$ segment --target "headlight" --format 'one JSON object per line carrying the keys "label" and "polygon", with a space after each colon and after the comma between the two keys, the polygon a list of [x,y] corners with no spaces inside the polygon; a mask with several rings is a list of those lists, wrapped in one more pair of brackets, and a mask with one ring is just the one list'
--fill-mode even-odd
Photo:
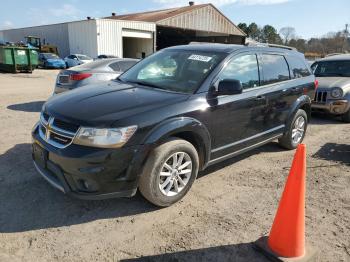
{"label": "headlight", "polygon": [[137,130],[137,126],[128,126],[130,127],[118,128],[111,128],[107,129],[95,128],[81,127],[78,132],[74,139],[73,143],[86,146],[98,147],[107,148],[113,148],[120,147],[126,143],[131,137],[135,132]]}
{"label": "headlight", "polygon": [[343,90],[341,88],[337,87],[336,87],[332,89],[331,92],[331,96],[334,98],[341,98],[343,95]]}

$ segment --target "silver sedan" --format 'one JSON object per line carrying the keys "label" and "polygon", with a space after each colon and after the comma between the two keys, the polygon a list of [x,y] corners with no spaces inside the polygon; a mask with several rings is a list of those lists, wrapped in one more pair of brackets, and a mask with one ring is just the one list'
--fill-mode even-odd
{"label": "silver sedan", "polygon": [[67,91],[84,86],[114,79],[134,65],[139,61],[135,59],[127,59],[115,58],[113,59],[107,59],[99,60],[81,65],[65,70],[60,71],[57,77],[56,84],[54,91],[54,94],[58,94]]}

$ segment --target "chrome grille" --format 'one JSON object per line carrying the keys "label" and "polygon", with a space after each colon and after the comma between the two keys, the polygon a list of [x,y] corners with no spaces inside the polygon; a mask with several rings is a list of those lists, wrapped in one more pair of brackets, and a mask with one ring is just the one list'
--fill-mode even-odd
{"label": "chrome grille", "polygon": [[326,103],[327,99],[327,91],[317,91],[315,94],[314,101],[318,103]]}
{"label": "chrome grille", "polygon": [[47,122],[49,121],[49,115],[48,114],[44,112],[42,115],[44,120]]}
{"label": "chrome grille", "polygon": [[52,117],[45,113],[42,113],[40,117],[40,122],[39,133],[40,137],[48,143],[58,148],[64,148],[68,146],[72,143],[75,136],[79,129],[79,126],[72,124],[66,122],[56,118]]}
{"label": "chrome grille", "polygon": [[63,121],[59,119],[55,118],[53,124],[56,127],[60,129],[65,130],[70,132],[75,133],[78,131],[79,127],[78,125],[71,124]]}

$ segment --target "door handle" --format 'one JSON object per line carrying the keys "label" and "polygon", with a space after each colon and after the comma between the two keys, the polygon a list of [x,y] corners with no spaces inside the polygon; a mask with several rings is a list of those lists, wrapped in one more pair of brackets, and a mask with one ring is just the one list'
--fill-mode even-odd
{"label": "door handle", "polygon": [[260,101],[258,100],[264,100],[265,98],[265,96],[261,95],[258,96],[256,96],[255,99],[256,100]]}

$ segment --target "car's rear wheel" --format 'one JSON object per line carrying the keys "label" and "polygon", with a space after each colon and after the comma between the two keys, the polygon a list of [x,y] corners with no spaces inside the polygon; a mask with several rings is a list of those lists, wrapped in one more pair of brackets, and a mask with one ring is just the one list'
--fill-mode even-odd
{"label": "car's rear wheel", "polygon": [[283,147],[287,149],[294,149],[303,141],[307,129],[308,119],[307,115],[305,111],[301,109],[299,109],[294,116],[288,131],[279,139],[279,144]]}
{"label": "car's rear wheel", "polygon": [[199,164],[198,154],[194,146],[190,143],[184,140],[174,138],[176,139],[170,139],[153,150],[145,164],[140,180],[139,189],[142,195],[149,201],[155,205],[163,207],[171,205],[183,198],[188,192],[197,176]]}
{"label": "car's rear wheel", "polygon": [[346,113],[342,115],[342,120],[347,123],[350,123],[350,108]]}

